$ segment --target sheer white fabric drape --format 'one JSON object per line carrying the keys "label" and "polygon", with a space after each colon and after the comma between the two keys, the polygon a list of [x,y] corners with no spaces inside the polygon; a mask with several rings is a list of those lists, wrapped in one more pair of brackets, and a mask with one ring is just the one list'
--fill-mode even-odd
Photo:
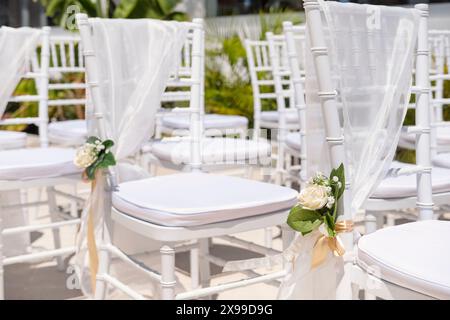
{"label": "sheer white fabric drape", "polygon": [[[0,119],[4,113],[9,100],[21,79],[30,58],[36,49],[41,34],[41,30],[28,28],[11,28],[2,26],[0,29]],[[4,252],[5,256],[11,256],[25,253],[30,241],[29,234],[20,234],[6,237],[4,240]],[[5,228],[25,225],[27,221],[25,209],[20,208],[5,210],[1,213],[3,220],[3,224]],[[3,191],[0,200],[0,205],[17,204],[22,201],[19,189],[18,190]],[[3,148],[0,144],[0,150]]]}
{"label": "sheer white fabric drape", "polygon": [[[119,164],[115,169],[119,181],[132,180],[145,177],[146,173],[137,166],[125,163],[126,159],[136,153],[144,141],[151,137],[154,129],[155,115],[166,87],[169,76],[177,65],[188,31],[189,24],[146,19],[132,20],[112,19],[88,19],[92,29],[92,38],[98,71],[99,87],[101,101],[94,101],[95,113],[102,112],[106,137],[115,141],[113,152]],[[78,248],[76,261],[83,292],[90,294],[89,257],[86,246],[88,208],[93,207],[97,245],[101,243],[106,244],[110,241],[107,234],[103,234],[105,218],[111,208],[110,196],[107,192],[103,181],[98,181],[82,215],[82,223],[77,242]],[[90,135],[102,136],[98,121],[90,121]]]}
{"label": "sheer white fabric drape", "polygon": [[[326,34],[330,42],[330,58],[339,98],[342,103],[343,131],[345,139],[347,177],[350,178],[352,194],[352,214],[362,207],[365,201],[387,172],[395,152],[410,96],[413,62],[419,16],[416,10],[403,8],[320,1],[325,17]],[[325,149],[317,153],[317,146],[322,145],[325,140],[322,123],[322,119],[315,81],[315,71],[309,67],[310,75],[307,80],[307,135],[311,132],[307,147],[308,152],[309,174],[323,163]]]}
{"label": "sheer white fabric drape", "polygon": [[[323,25],[328,45],[333,77],[338,93],[338,105],[342,105],[341,120],[345,142],[347,176],[351,184],[351,209],[353,215],[360,209],[371,193],[386,174],[393,159],[410,96],[414,51],[417,37],[419,14],[413,9],[319,1],[323,12]],[[342,270],[342,259],[333,257],[330,252],[329,259],[317,269],[309,270],[312,249],[319,234],[317,232],[308,235],[299,240],[303,249],[297,259],[292,272],[284,281],[278,296],[283,299],[335,299],[335,286],[339,281],[338,276]],[[317,171],[328,173],[331,168],[325,138],[323,117],[318,94],[317,74],[312,63],[311,44],[307,38],[306,61],[306,97],[308,174],[312,175]]]}
{"label": "sheer white fabric drape", "polygon": [[41,34],[41,30],[29,28],[13,28],[2,26],[0,29],[0,116],[2,116],[9,100],[20,80],[27,63],[33,52],[35,50]]}

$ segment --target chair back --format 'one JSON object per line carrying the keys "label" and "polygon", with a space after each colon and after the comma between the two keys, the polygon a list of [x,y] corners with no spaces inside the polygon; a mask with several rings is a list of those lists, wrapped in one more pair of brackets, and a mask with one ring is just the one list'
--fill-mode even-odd
{"label": "chair back", "polygon": [[[301,50],[305,49],[305,26],[295,26],[289,21],[285,21],[283,24],[283,33],[285,38],[287,50],[288,64],[291,76],[292,85],[294,94],[294,104],[299,113],[300,127],[300,147],[301,145],[300,154],[301,165],[300,170],[300,181],[303,185],[307,179],[306,166],[307,168],[306,143],[306,123],[304,87],[304,69],[300,69],[304,66],[304,61],[305,52]],[[304,44],[298,47],[298,43]]]}
{"label": "chair back", "polygon": [[[276,91],[271,59],[275,57],[280,70],[280,75],[288,76],[287,65],[287,58],[284,41],[280,41],[278,36],[271,37],[269,32],[269,37],[273,40],[272,44],[273,52],[274,53],[270,54],[269,41],[265,40],[245,40],[245,46],[253,94],[254,120],[254,138],[259,137],[261,125],[261,112],[266,103],[269,104],[272,102],[280,102],[282,97],[289,98],[291,94],[290,88],[278,93]],[[290,86],[290,79],[281,81],[282,86]],[[281,90],[280,86],[277,87]]]}
{"label": "chair back", "polygon": [[40,45],[40,55],[37,47],[36,50],[29,59],[27,65],[25,66],[21,75],[21,79],[31,79],[35,84],[36,90],[36,94],[28,95],[13,95],[8,102],[18,103],[25,108],[31,108],[34,102],[38,104],[37,116],[29,116],[10,118],[0,120],[0,125],[29,125],[33,124],[37,126],[39,130],[40,147],[48,147],[48,85],[49,63],[49,41],[50,27],[43,27]]}
{"label": "chair back", "polygon": [[[418,35],[416,50],[415,85],[412,89],[416,96],[416,126],[410,130],[416,135],[417,165],[414,170],[406,172],[395,171],[395,175],[417,173],[417,206],[420,212],[420,219],[432,218],[432,199],[431,176],[430,145],[430,111],[429,104],[428,45],[427,28],[428,6],[424,4],[417,4],[414,9],[419,16]],[[329,43],[325,36],[325,29],[322,23],[321,1],[315,0],[306,0],[304,4],[308,29],[308,34],[315,72],[317,79],[317,94],[320,100],[320,105],[323,118],[323,124],[331,165],[334,169],[342,163],[346,163],[346,151],[344,147],[343,124],[340,120],[336,101],[337,93],[332,76],[332,66],[329,54]],[[349,179],[347,179],[343,202],[339,207],[339,214],[343,215],[344,219],[352,219],[350,191]],[[355,43],[349,50],[358,53],[358,47]],[[362,77],[363,75],[354,74],[353,77]],[[340,59],[338,55],[343,53],[338,51],[336,59]],[[374,12],[376,6],[370,6]],[[342,11],[346,7],[342,3]],[[380,24],[377,28],[384,28]],[[346,175],[349,168],[347,166]]]}
{"label": "chair back", "polygon": [[450,30],[430,30],[429,35],[430,57],[431,61],[430,66],[430,83],[432,96],[430,96],[432,108],[432,130],[431,134],[432,140],[432,156],[438,153],[450,151],[450,146],[439,141],[440,132],[442,129],[442,134],[445,135],[449,131],[444,129],[449,126],[449,122],[444,121],[444,105],[450,105],[450,96],[446,95],[445,87],[450,83]]}
{"label": "chair back", "polygon": [[[63,107],[68,106],[86,106],[86,96],[85,92],[86,88],[84,77],[85,70],[83,52],[80,36],[76,34],[72,35],[50,35],[50,54],[49,77],[49,83],[48,87],[49,91],[53,91],[56,94],[49,94],[49,106],[59,106]],[[72,75],[80,75],[81,77],[76,81],[64,77]],[[60,91],[68,92],[64,98],[60,98]],[[69,92],[73,90],[79,91],[76,94]],[[58,98],[52,98],[56,96]]]}
{"label": "chair back", "polygon": [[[203,83],[201,79],[203,69],[202,64],[204,57],[204,34],[203,21],[200,19],[194,19],[193,23],[189,23],[189,33],[187,43],[189,43],[190,55],[185,55],[185,50],[183,50],[183,61],[175,69],[175,74],[171,75],[166,85],[166,91],[163,95],[161,101],[163,102],[178,101],[189,101],[189,108],[174,108],[172,112],[189,112],[190,116],[191,152],[191,158],[190,165],[192,170],[200,170],[201,165],[200,148],[201,129],[200,120],[201,98],[201,86]],[[102,103],[102,98],[98,86],[97,54],[93,50],[93,45],[91,31],[89,21],[87,16],[83,14],[77,14],[77,21],[83,40],[85,60],[89,92],[92,100],[94,112],[97,123],[95,127],[99,129],[99,134],[103,140],[108,138],[106,127],[103,116],[98,108]]]}

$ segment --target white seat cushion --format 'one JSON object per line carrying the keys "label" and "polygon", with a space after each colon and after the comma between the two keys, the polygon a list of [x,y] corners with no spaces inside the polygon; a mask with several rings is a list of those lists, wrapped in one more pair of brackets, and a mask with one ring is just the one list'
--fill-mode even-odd
{"label": "white seat cushion", "polygon": [[378,267],[381,273],[380,277],[384,280],[429,296],[441,299],[450,299],[450,221],[421,221],[385,228],[360,238],[358,244],[358,259],[361,267],[372,266]]}
{"label": "white seat cushion", "polygon": [[276,212],[283,210],[288,210],[297,202],[297,192],[292,189],[262,182],[234,177],[201,173],[183,173],[163,176],[119,184],[119,190],[113,194],[113,206],[121,212],[155,224],[167,226],[188,226],[201,225]]}
{"label": "white seat cushion", "polygon": [[[271,153],[271,146],[267,141],[260,139],[258,142],[250,140],[227,138],[204,138],[202,141],[202,160],[204,164],[215,164],[232,163],[238,161],[264,159],[268,158]],[[188,137],[185,138],[176,137],[172,138],[166,138],[160,141],[156,141],[146,145],[142,148],[143,152],[150,152],[155,156],[160,159],[173,162],[175,164],[186,164],[190,162],[190,153],[191,147]]]}
{"label": "white seat cushion", "polygon": [[75,154],[75,150],[66,148],[30,148],[28,149],[23,149],[0,151],[0,180],[26,180],[57,177],[81,172],[81,170],[74,165],[73,161]]}
{"label": "white seat cushion", "polygon": [[[237,128],[248,127],[248,120],[246,117],[233,115],[207,114],[205,114],[203,120],[205,130],[206,129],[218,129]],[[189,115],[181,114],[176,116],[170,115],[162,117],[161,122],[163,126],[175,129],[189,129],[190,124],[190,120]]]}
{"label": "white seat cushion", "polygon": [[79,145],[83,144],[86,140],[87,136],[87,124],[85,120],[69,120],[63,121],[51,122],[48,127],[49,137],[50,142],[59,144],[72,145]]}
{"label": "white seat cushion", "polygon": [[23,148],[26,146],[26,141],[27,137],[26,133],[22,132],[8,131],[4,130],[0,130],[0,150],[14,149]]}
{"label": "white seat cushion", "polygon": [[[415,196],[417,195],[416,182],[416,174],[394,177],[388,177],[383,180],[372,195],[371,198],[380,198],[384,199],[389,198],[399,198]],[[441,193],[450,191],[450,169],[446,169],[437,167],[433,167],[432,172],[432,183],[433,193]],[[391,168],[407,167],[412,165],[409,164],[393,161]]]}
{"label": "white seat cushion", "polygon": [[450,168],[450,153],[441,153],[434,156],[433,157],[432,161],[435,166],[446,168]]}
{"label": "white seat cushion", "polygon": [[[278,122],[279,116],[278,112],[276,111],[264,111],[262,112],[261,113],[261,119],[262,121],[273,122]],[[287,110],[286,115],[286,122],[289,123],[297,123],[299,122],[299,118],[298,111],[296,110]]]}
{"label": "white seat cushion", "polygon": [[[450,126],[443,126],[441,127],[437,127],[436,133],[437,143],[440,144],[450,144]],[[406,132],[407,128],[406,127],[402,130],[401,135],[401,140],[405,141],[405,142],[410,144],[413,145],[415,144],[415,135],[413,134],[407,134]]]}
{"label": "white seat cushion", "polygon": [[300,132],[290,132],[292,133],[288,133],[285,138],[285,142],[287,146],[295,150],[300,151],[301,145],[301,137]]}

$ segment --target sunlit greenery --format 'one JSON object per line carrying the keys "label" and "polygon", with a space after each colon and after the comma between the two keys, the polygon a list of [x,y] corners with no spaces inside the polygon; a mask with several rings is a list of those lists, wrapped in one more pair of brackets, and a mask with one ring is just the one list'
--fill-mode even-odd
{"label": "sunlit greenery", "polygon": [[87,13],[91,17],[116,18],[148,18],[168,20],[187,20],[188,17],[183,13],[174,9],[181,0],[121,0],[116,4],[117,1],[105,0],[41,0],[41,2],[46,9],[46,13],[54,22],[62,27],[67,28],[67,23],[75,11]]}

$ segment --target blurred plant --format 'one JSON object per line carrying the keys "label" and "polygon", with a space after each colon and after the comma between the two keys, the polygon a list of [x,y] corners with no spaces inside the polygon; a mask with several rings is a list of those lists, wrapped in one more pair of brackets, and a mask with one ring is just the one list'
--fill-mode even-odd
{"label": "blurred plant", "polygon": [[[182,12],[176,11],[176,7],[181,0],[122,0],[118,1],[108,0],[41,0],[42,5],[46,8],[46,15],[52,18],[54,22],[64,28],[68,27],[68,22],[74,13],[81,12],[87,13],[91,17],[116,18],[149,18],[167,20],[187,20],[186,14]],[[78,7],[78,11],[73,9]]]}
{"label": "blurred plant", "polygon": [[[9,103],[5,112],[4,118],[13,118],[36,117],[38,116],[38,102],[23,102],[21,103]],[[55,120],[84,119],[84,106],[80,105],[74,106],[49,106],[49,120]],[[70,90],[53,90],[49,91],[49,100],[64,99],[83,99],[85,95],[84,89],[72,89]],[[31,79],[25,79],[20,82],[15,91],[14,95],[36,95],[37,93],[35,81]],[[65,83],[84,83],[84,74],[78,73],[68,73],[60,75],[61,79],[58,79],[58,82]],[[3,129],[18,131],[33,131],[33,129],[28,127],[28,125],[10,125],[1,127]]]}
{"label": "blurred plant", "polygon": [[[216,18],[206,21],[207,32],[205,86],[205,108],[207,113],[214,113],[240,115],[249,118],[249,127],[253,126],[253,92],[250,79],[245,48],[243,44],[244,38],[263,39],[266,31],[271,30],[276,33],[281,33],[283,21],[290,20],[297,24],[301,22],[297,13],[293,19],[294,14],[272,10],[270,14],[262,13],[256,16]],[[276,110],[276,100],[263,100],[262,110]],[[260,88],[263,92],[274,88]]]}

